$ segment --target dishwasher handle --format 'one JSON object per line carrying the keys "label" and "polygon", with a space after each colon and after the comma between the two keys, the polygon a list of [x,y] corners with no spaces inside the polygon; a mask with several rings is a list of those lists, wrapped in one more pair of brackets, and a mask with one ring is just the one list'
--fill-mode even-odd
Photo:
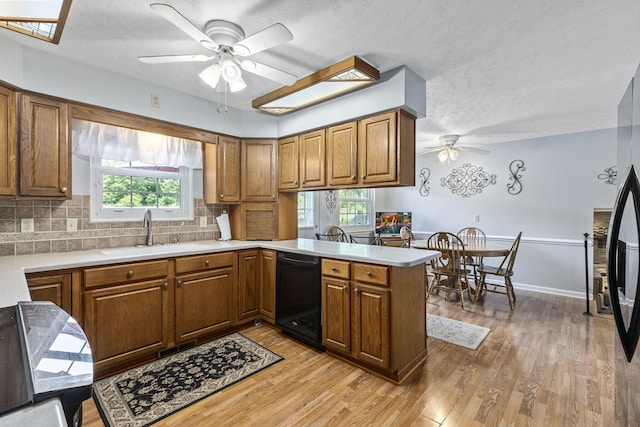
{"label": "dishwasher handle", "polygon": [[279,253],[278,259],[278,263],[279,262],[285,263],[291,265],[297,265],[313,267],[317,267],[319,264],[319,259],[309,259],[311,260],[305,259],[291,258]]}

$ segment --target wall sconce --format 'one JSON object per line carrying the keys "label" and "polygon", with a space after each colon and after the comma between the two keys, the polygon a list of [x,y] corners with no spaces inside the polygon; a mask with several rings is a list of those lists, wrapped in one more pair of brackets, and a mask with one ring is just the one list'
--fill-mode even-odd
{"label": "wall sconce", "polygon": [[379,79],[379,70],[357,57],[353,56],[298,80],[297,82],[290,86],[283,87],[253,100],[252,107],[274,115],[283,115],[308,106],[313,105],[373,83]]}

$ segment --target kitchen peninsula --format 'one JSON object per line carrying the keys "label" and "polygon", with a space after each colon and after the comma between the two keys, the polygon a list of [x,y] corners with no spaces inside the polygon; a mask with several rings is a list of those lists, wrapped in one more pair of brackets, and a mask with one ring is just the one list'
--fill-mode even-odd
{"label": "kitchen peninsula", "polygon": [[[14,305],[18,300],[30,300],[28,279],[63,274],[69,277],[70,285],[55,288],[55,294],[69,292],[70,311],[86,332],[94,354],[96,377],[104,376],[153,359],[159,353],[177,348],[184,344],[202,341],[251,325],[258,318],[273,326],[275,318],[275,252],[283,251],[322,257],[323,309],[327,350],[333,355],[396,383],[401,383],[420,367],[426,356],[425,262],[439,256],[439,252],[300,239],[279,241],[207,241],[139,247],[100,249],[85,251],[0,257],[0,267],[4,273],[0,281],[0,306]],[[359,323],[358,316],[362,319],[374,317],[380,320],[375,325]],[[116,314],[128,307],[136,308],[123,317]],[[136,323],[144,320],[144,334]],[[127,331],[124,337],[116,331]],[[338,329],[345,332],[335,335]]]}

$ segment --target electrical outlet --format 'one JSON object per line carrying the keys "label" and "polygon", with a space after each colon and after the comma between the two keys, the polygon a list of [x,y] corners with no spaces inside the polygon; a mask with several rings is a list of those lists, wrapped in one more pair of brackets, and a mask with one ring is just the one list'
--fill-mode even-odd
{"label": "electrical outlet", "polygon": [[151,106],[156,108],[160,108],[160,99],[158,95],[152,94],[151,95]]}
{"label": "electrical outlet", "polygon": [[21,232],[24,233],[29,233],[34,232],[34,219],[32,218],[22,218],[21,221]]}
{"label": "electrical outlet", "polygon": [[69,232],[76,232],[77,230],[77,219],[75,218],[71,218],[67,219],[66,231]]}
{"label": "electrical outlet", "polygon": [[479,214],[475,214],[474,218],[474,222],[478,222],[480,221],[480,217]]}
{"label": "electrical outlet", "polygon": [[201,217],[200,218],[200,227],[207,227],[207,217],[203,217],[205,216]]}

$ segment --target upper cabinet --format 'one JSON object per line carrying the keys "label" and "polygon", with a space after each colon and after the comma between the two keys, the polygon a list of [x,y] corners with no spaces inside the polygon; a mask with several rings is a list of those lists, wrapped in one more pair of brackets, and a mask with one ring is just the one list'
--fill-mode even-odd
{"label": "upper cabinet", "polygon": [[69,137],[70,133],[69,126],[68,105],[63,102],[49,98],[35,95],[21,94],[19,146],[20,144],[20,195],[63,198],[71,198],[71,161]]}
{"label": "upper cabinet", "polygon": [[281,172],[279,186],[281,191],[359,187],[406,186],[415,185],[415,118],[402,110],[396,110],[300,135],[280,140],[281,147],[280,154],[286,153],[288,161],[280,160],[281,165],[293,165],[295,161],[295,142],[298,137],[299,179],[296,179],[296,168]]}
{"label": "upper cabinet", "polygon": [[224,136],[219,136],[216,143],[204,143],[203,186],[203,194],[205,203],[211,204],[216,203],[238,203],[240,200],[240,139]]}
{"label": "upper cabinet", "polygon": [[284,190],[297,189],[299,186],[299,150],[298,137],[296,136],[281,139],[278,143],[278,157],[279,189]]}
{"label": "upper cabinet", "polygon": [[329,186],[346,185],[354,185],[357,181],[357,172],[358,136],[357,132],[358,126],[356,121],[343,124],[331,127],[327,130],[327,176]]}
{"label": "upper cabinet", "polygon": [[383,184],[414,185],[415,155],[415,120],[410,116],[402,111],[396,111],[363,119],[358,124],[358,136],[359,182],[365,186]]}
{"label": "upper cabinet", "polygon": [[16,92],[10,89],[0,86],[0,195],[16,195],[16,131],[17,115]]}
{"label": "upper cabinet", "polygon": [[277,197],[277,155],[278,145],[276,140],[272,140],[257,139],[255,140],[243,140],[241,146],[241,201],[254,201],[259,202],[272,201],[276,201]]}
{"label": "upper cabinet", "polygon": [[317,188],[321,188],[326,185],[325,174],[325,135],[326,133],[324,129],[319,130],[307,133],[300,136],[300,149],[299,153],[300,163],[300,176],[301,188],[306,189]]}

